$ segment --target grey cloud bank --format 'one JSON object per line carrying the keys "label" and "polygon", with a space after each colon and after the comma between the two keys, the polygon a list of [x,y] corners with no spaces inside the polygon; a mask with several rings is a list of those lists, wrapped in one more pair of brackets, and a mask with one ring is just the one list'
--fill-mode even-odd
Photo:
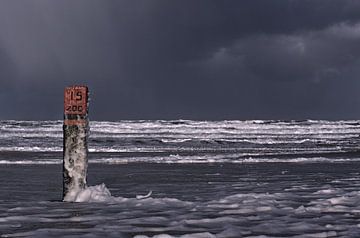
{"label": "grey cloud bank", "polygon": [[74,84],[88,84],[92,93],[91,118],[98,120],[143,119],[303,119],[307,118],[322,119],[356,119],[360,117],[359,81],[360,51],[360,2],[348,0],[326,0],[312,1],[300,0],[266,1],[91,1],[14,1],[6,0],[0,2],[0,119],[62,119],[63,87]]}

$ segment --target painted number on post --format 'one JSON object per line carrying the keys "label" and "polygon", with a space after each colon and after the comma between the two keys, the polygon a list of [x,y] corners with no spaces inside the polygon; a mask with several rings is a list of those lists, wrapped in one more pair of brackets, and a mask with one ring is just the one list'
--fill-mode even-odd
{"label": "painted number on post", "polygon": [[64,103],[64,113],[67,114],[86,114],[87,110],[87,87],[81,86],[76,86],[72,87],[69,87],[65,88]]}

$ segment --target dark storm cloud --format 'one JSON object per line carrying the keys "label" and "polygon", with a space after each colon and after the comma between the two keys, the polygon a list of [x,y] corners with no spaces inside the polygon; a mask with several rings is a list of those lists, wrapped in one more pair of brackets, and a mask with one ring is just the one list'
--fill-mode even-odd
{"label": "dark storm cloud", "polygon": [[[281,80],[285,81],[298,80],[311,80],[315,82],[326,79],[338,78],[356,62],[360,53],[360,46],[359,42],[360,36],[360,24],[351,25],[342,23],[324,29],[320,31],[309,31],[291,35],[279,34],[266,35],[262,34],[243,38],[228,48],[223,48],[214,54],[213,58],[217,58],[215,64],[219,64],[219,60],[227,62],[238,60],[235,66],[243,65],[244,69],[261,78],[267,80]],[[209,67],[212,67],[211,62]]]}
{"label": "dark storm cloud", "polygon": [[0,68],[1,66],[0,75],[0,85],[0,94],[8,91],[12,89],[13,84],[11,80],[6,80],[4,79],[11,78],[15,78],[16,76],[15,67],[14,63],[9,56],[4,50],[0,49]]}
{"label": "dark storm cloud", "polygon": [[92,118],[110,120],[136,118],[242,119],[263,118],[355,118],[360,116],[353,108],[360,106],[357,95],[360,51],[360,2],[351,0],[339,0],[221,1],[21,1],[0,1],[0,105],[3,109],[0,118],[49,119],[61,118],[63,86],[74,84],[89,84],[92,93],[91,112]]}

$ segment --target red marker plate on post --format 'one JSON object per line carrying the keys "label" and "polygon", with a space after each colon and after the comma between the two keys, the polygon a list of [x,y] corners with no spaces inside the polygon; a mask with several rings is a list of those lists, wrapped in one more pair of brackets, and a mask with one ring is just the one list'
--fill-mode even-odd
{"label": "red marker plate on post", "polygon": [[80,115],[86,115],[87,113],[87,98],[88,90],[86,86],[75,86],[71,87],[67,87],[65,88],[64,101],[64,114],[69,115],[75,115],[73,114]]}

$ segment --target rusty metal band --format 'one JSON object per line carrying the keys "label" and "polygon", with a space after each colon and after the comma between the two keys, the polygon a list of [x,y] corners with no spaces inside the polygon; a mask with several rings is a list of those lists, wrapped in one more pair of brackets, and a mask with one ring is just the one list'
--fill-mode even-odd
{"label": "rusty metal band", "polygon": [[64,114],[64,120],[78,120],[87,119],[87,114]]}
{"label": "rusty metal band", "polygon": [[64,125],[84,125],[84,127],[87,123],[87,120],[81,119],[75,120],[77,119],[72,120],[66,119],[64,121]]}

